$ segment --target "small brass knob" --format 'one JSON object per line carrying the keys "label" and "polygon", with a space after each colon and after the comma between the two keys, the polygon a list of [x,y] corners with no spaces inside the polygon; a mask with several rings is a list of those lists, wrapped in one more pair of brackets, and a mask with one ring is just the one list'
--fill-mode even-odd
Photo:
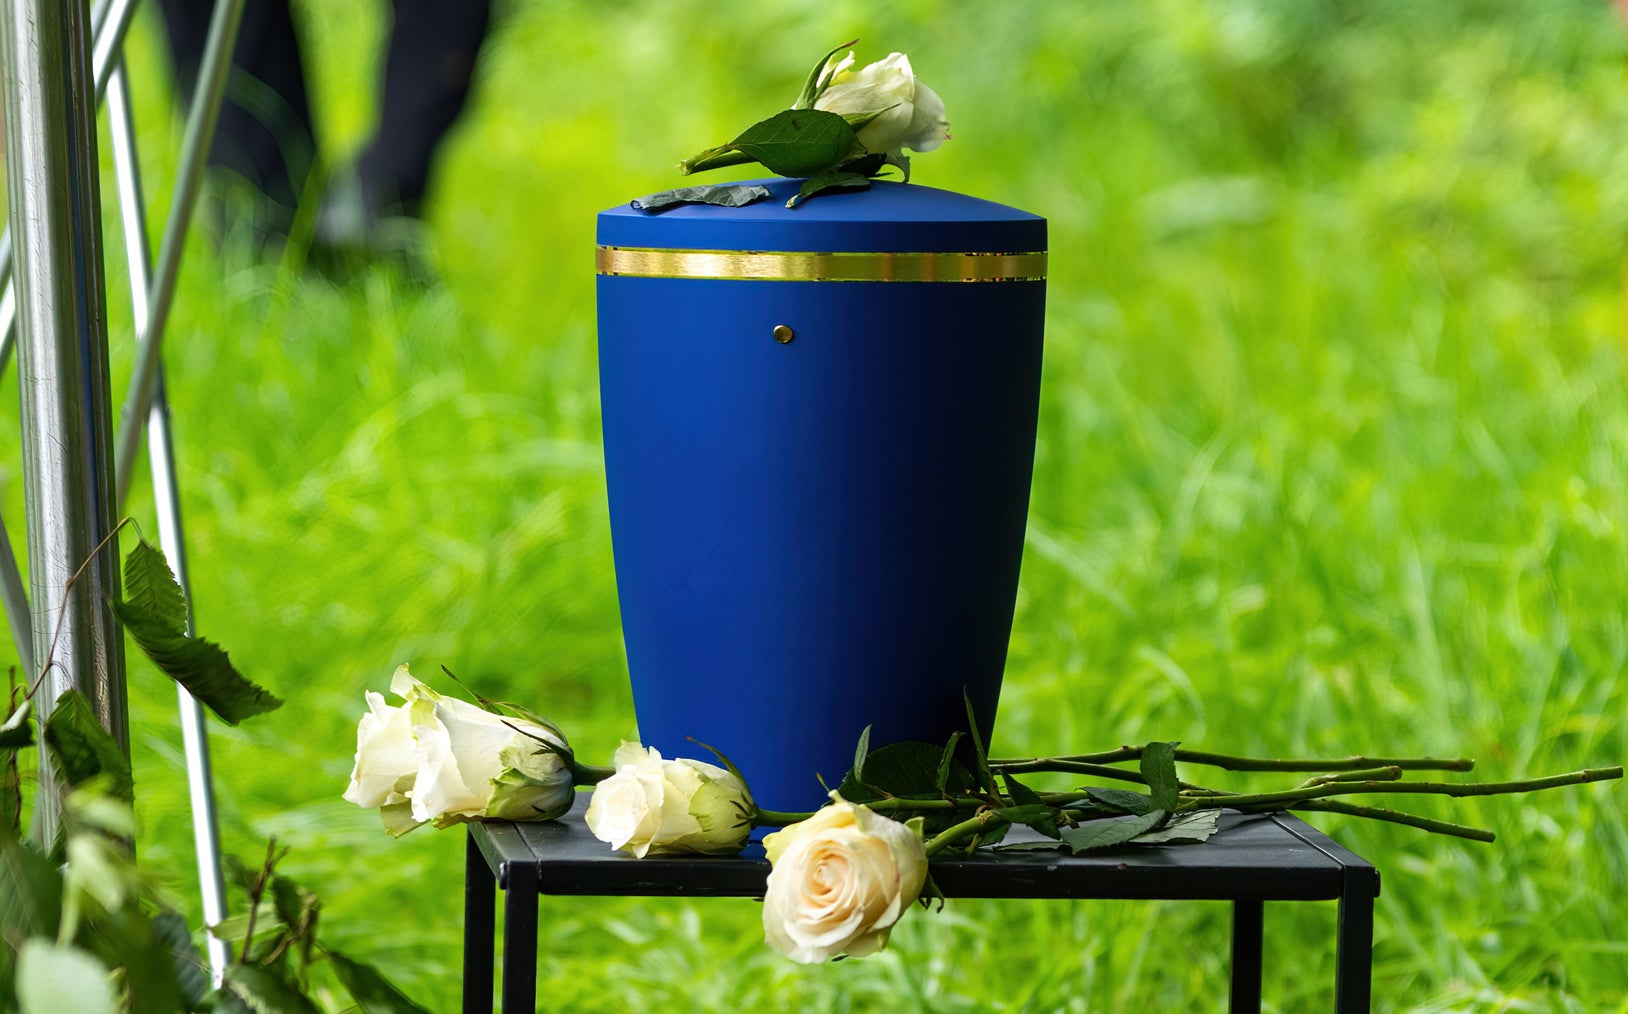
{"label": "small brass knob", "polygon": [[781,344],[786,344],[792,341],[795,335],[792,328],[784,324],[774,326],[772,333],[775,340]]}

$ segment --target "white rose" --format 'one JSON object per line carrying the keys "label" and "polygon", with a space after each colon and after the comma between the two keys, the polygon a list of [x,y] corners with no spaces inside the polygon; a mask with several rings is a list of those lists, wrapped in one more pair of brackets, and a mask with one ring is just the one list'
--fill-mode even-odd
{"label": "white rose", "polygon": [[370,691],[364,695],[370,711],[359,721],[354,769],[343,798],[367,809],[405,802],[418,770],[418,755],[408,708],[387,706],[381,694]]}
{"label": "white rose", "polygon": [[560,730],[548,725],[497,715],[458,699],[442,696],[411,676],[405,664],[396,670],[390,689],[407,703],[400,707],[386,707],[380,694],[367,694],[370,711],[359,723],[356,763],[345,798],[365,807],[384,806],[392,830],[432,821],[440,827],[476,818],[536,820],[555,818],[570,809],[575,797],[572,753]]}
{"label": "white rose", "polygon": [[842,954],[860,958],[885,947],[892,927],[919,895],[928,871],[923,839],[912,828],[842,799],[833,791],[831,802],[808,819],[767,836],[763,842],[771,867],[764,900],[763,919],[767,943],[794,961],[811,965]]}
{"label": "white rose", "polygon": [[624,742],[614,756],[615,773],[597,784],[585,816],[586,823],[598,839],[641,858],[652,853],[734,854],[742,849],[750,833],[755,806],[747,786],[733,773],[715,765],[689,759],[664,760],[656,749]]}
{"label": "white rose", "polygon": [[897,160],[906,146],[917,152],[932,151],[950,138],[944,103],[935,92],[915,78],[907,55],[896,52],[855,72],[852,53],[831,68],[830,83],[815,99],[813,108],[844,115],[880,114],[856,133],[868,152],[886,154]]}

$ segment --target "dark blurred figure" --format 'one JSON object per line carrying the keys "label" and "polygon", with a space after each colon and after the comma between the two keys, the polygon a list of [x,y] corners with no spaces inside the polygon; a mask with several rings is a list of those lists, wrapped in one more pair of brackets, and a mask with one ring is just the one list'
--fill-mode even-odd
{"label": "dark blurred figure", "polygon": [[[475,61],[490,22],[490,0],[393,0],[394,24],[390,32],[377,130],[353,166],[335,172],[326,185],[312,235],[314,246],[367,252],[379,244],[381,222],[419,214],[435,150],[465,105]],[[303,67],[288,0],[247,0],[234,52],[233,67],[210,156],[210,163],[238,174],[263,197],[255,228],[258,236],[287,234],[314,167],[314,135]],[[213,0],[160,0],[181,91],[190,93],[202,58]]]}

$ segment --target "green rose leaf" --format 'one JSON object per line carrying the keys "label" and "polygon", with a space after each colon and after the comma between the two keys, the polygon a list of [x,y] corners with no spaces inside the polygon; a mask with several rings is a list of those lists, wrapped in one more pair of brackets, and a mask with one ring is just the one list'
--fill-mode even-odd
{"label": "green rose leaf", "polygon": [[133,799],[133,778],[129,760],[97,718],[88,699],[80,691],[69,689],[58,698],[45,724],[44,739],[59,776],[68,785],[77,787],[99,776],[107,779],[107,790],[116,798],[130,803]]}
{"label": "green rose leaf", "polygon": [[373,966],[355,960],[332,950],[326,952],[340,981],[361,1010],[367,1014],[428,1014],[427,1010],[415,1003],[390,982]]}
{"label": "green rose leaf", "polygon": [[1043,804],[1027,804],[1010,807],[998,808],[990,811],[996,816],[1013,824],[1032,825],[1045,822],[1053,817],[1053,812],[1052,808]]}
{"label": "green rose leaf", "polygon": [[714,184],[679,188],[633,199],[630,204],[633,209],[650,212],[686,203],[700,203],[728,207],[740,207],[770,196],[770,190],[760,185]]}
{"label": "green rose leaf", "polygon": [[1092,821],[1080,827],[1064,829],[1060,832],[1062,841],[1071,853],[1077,854],[1124,844],[1159,825],[1169,814],[1161,809],[1139,816]]}
{"label": "green rose leaf", "polygon": [[1173,742],[1154,742],[1146,745],[1143,749],[1140,761],[1141,774],[1150,787],[1150,793],[1155,806],[1173,812],[1179,801],[1179,785],[1175,761],[1175,749],[1177,744]]}
{"label": "green rose leaf", "polygon": [[838,170],[823,173],[805,181],[795,195],[786,202],[785,207],[791,209],[806,200],[822,193],[838,190],[869,189],[870,181],[867,176],[856,173]]}
{"label": "green rose leaf", "polygon": [[1093,801],[1109,808],[1138,816],[1147,814],[1159,808],[1151,796],[1131,791],[1107,788],[1089,787],[1085,789]]}
{"label": "green rose leaf", "polygon": [[839,788],[842,797],[852,802],[871,802],[888,797],[937,798],[947,793],[953,795],[974,791],[977,786],[973,776],[964,766],[952,761],[943,792],[939,789],[939,772],[942,748],[931,744],[914,741],[902,741],[869,751],[865,759],[863,781],[850,769]]}
{"label": "green rose leaf", "polygon": [[739,151],[779,175],[790,177],[813,177],[824,173],[865,150],[853,128],[838,114],[813,109],[795,110],[787,109],[750,127],[726,147]]}

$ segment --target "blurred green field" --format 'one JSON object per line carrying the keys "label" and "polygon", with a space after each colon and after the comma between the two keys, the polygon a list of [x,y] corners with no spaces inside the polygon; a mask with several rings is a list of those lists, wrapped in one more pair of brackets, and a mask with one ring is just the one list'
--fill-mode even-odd
{"label": "blurred green field", "polygon": [[[344,283],[193,242],[168,343],[199,627],[288,705],[213,740],[227,848],[258,856],[268,834],[294,849],[284,868],[322,895],[327,941],[383,965],[432,1010],[457,1006],[463,835],[425,831],[392,843],[372,815],[341,801],[363,695],[405,660],[427,675],[444,663],[490,694],[524,701],[559,720],[587,760],[603,760],[634,725],[617,617],[599,437],[591,250],[595,211],[678,182],[675,162],[789,102],[813,58],[857,35],[862,59],[901,49],[946,101],[956,140],[915,163],[915,181],[1010,203],[1050,218],[1052,261],[1039,448],[1023,578],[994,752],[1009,755],[1095,749],[1160,737],[1233,754],[1470,754],[1488,779],[1623,763],[1628,744],[1628,384],[1625,380],[1622,251],[1628,228],[1628,39],[1604,0],[1097,3],[617,2],[511,3],[485,54],[473,107],[445,152],[422,242],[443,283],[425,286],[386,266]],[[1210,903],[961,902],[907,919],[882,956],[805,969],[766,951],[751,902],[562,899],[544,902],[540,1005],[551,1012],[662,1009],[1209,1011],[1225,1006],[1227,907]],[[1620,784],[1410,808],[1495,829],[1491,847],[1322,815],[1314,822],[1381,867],[1374,982],[1379,1011],[1628,1011],[1628,790]],[[195,894],[173,692],[151,668],[131,665],[141,860],[184,900]],[[384,2],[303,2],[320,133],[330,158],[355,150],[370,127]],[[1269,1010],[1318,1011],[1332,1004],[1333,904],[1268,906],[1265,987]],[[159,214],[180,133],[150,12],[132,42],[146,176]],[[127,295],[110,267],[117,391],[130,367]],[[0,510],[22,518],[17,452],[0,459]],[[130,511],[151,529],[151,496],[141,479]],[[16,411],[14,372],[0,402]]]}

